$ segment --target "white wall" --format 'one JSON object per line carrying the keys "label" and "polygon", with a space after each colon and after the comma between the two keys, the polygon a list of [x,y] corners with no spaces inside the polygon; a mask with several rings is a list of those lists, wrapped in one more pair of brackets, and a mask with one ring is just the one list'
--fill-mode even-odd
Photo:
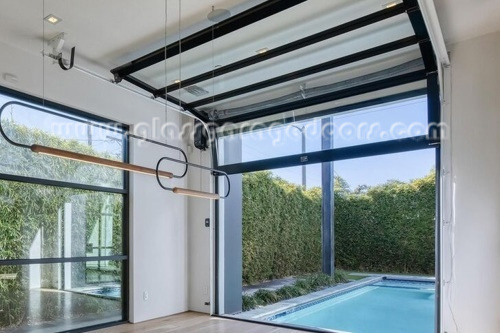
{"label": "white wall", "polygon": [[[187,242],[186,211],[186,198],[161,190],[153,177],[142,175],[132,175],[131,180],[131,212],[130,216],[131,248],[130,256],[131,270],[131,291],[130,320],[136,322],[185,311],[188,309]],[[47,60],[45,68],[45,97],[49,100],[131,125],[135,125],[143,122],[152,124],[155,117],[161,125],[166,119],[180,123],[181,119],[178,114],[171,110],[166,114],[162,106],[102,81],[74,70],[64,72],[58,66]],[[0,75],[7,73],[16,75],[19,80],[15,85],[0,79],[0,84],[24,92],[41,97],[43,92],[42,85],[42,58],[35,46],[32,54],[0,42]],[[154,167],[158,158],[166,153],[165,149],[161,149],[147,145],[140,146],[136,144],[131,146],[131,159],[134,163]],[[148,291],[149,301],[143,301],[143,291]],[[181,144],[173,139],[168,143]],[[185,180],[176,183],[182,186]]]}
{"label": "white wall", "polygon": [[[214,204],[212,200],[197,198],[189,198],[187,215],[188,219],[188,232],[189,236],[188,240],[189,286],[189,309],[196,312],[210,313],[211,306],[204,304],[211,301],[211,260],[211,254],[212,248],[211,237],[214,226],[213,210]],[[188,187],[193,189],[205,191],[212,191],[211,184],[211,176],[209,172],[192,168],[189,172],[189,182]],[[211,166],[211,153],[210,149],[204,152],[194,148],[191,152],[188,157],[191,162],[207,166]],[[211,218],[211,224],[209,229],[205,227],[204,222],[206,218]]]}
{"label": "white wall", "polygon": [[[451,149],[452,172],[455,190],[454,215],[454,225],[445,226],[443,258],[450,258],[443,263],[444,294],[443,305],[443,332],[480,333],[500,333],[500,84],[500,32],[451,45],[451,126],[452,130]],[[451,227],[454,231],[454,240],[448,232]]]}

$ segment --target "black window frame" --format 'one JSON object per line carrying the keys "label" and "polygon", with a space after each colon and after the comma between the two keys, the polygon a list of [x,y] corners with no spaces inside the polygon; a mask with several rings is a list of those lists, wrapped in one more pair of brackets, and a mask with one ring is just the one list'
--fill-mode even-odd
{"label": "black window frame", "polygon": [[[121,255],[82,257],[43,258],[35,259],[12,259],[0,260],[0,266],[17,266],[35,264],[78,263],[106,261],[120,261],[122,265],[121,272],[122,288],[121,286],[122,319],[118,321],[111,321],[107,323],[61,331],[62,332],[85,332],[123,324],[128,322],[129,314],[129,205],[130,191],[129,172],[123,170],[123,184],[122,188],[105,187],[47,179],[0,173],[0,180],[25,183],[53,187],[82,190],[122,195],[123,200],[122,213],[122,243],[123,251]],[[30,103],[37,107],[50,109],[72,116],[76,116],[92,122],[109,124],[112,123],[114,128],[123,133],[122,145],[123,149],[123,162],[129,163],[129,143],[126,134],[130,130],[128,125],[58,103],[38,97],[0,85],[0,95],[15,99],[21,102]]]}

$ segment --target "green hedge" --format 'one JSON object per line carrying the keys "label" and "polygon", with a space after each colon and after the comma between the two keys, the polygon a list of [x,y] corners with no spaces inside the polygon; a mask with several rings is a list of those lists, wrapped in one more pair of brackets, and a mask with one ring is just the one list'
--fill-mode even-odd
{"label": "green hedge", "polygon": [[[409,183],[391,182],[375,187],[361,187],[351,192],[344,180],[340,178],[335,179],[335,266],[344,270],[424,274],[432,274],[434,269],[435,177],[433,171],[427,176]],[[274,176],[269,172],[258,172],[243,175],[243,282],[248,283],[321,271],[321,191],[318,187],[306,190]]]}
{"label": "green hedge", "polygon": [[293,275],[317,272],[321,266],[321,225],[321,189],[314,189],[304,192],[301,188],[274,177],[268,172],[258,172],[244,175],[243,182],[243,280],[248,283]]}

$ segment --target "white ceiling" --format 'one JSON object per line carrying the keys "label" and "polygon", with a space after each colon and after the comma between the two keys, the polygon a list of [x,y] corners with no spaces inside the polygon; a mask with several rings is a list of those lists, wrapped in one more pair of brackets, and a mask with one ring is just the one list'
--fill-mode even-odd
{"label": "white ceiling", "polygon": [[445,40],[449,44],[480,36],[491,32],[500,31],[500,0],[434,0]]}
{"label": "white ceiling", "polygon": [[[227,8],[237,12],[263,0],[213,0],[209,2],[194,0],[167,0],[167,8],[165,12],[165,0],[4,0],[0,0],[0,41],[18,48],[38,53],[43,49],[42,40],[47,40],[61,32],[67,32],[65,50],[69,50],[72,46],[76,46],[78,63],[97,67],[98,72],[109,74],[109,70],[161,47],[165,44],[165,18],[167,14],[167,42],[175,41],[179,34],[179,24],[182,34],[192,33],[210,25],[206,17],[213,5],[217,8]],[[55,25],[43,21],[42,18],[50,14],[62,18],[61,22]]]}

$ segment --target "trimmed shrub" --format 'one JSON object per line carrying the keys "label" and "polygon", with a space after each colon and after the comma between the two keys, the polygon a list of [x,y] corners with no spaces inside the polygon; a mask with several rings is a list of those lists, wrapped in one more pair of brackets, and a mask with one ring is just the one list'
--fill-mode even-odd
{"label": "trimmed shrub", "polygon": [[338,271],[333,278],[329,276],[321,273],[303,277],[298,279],[293,285],[285,286],[275,291],[272,291],[264,289],[259,290],[251,296],[249,295],[243,295],[243,311],[248,311],[259,306],[265,306],[289,299],[302,296],[340,283],[346,282],[345,273]]}

